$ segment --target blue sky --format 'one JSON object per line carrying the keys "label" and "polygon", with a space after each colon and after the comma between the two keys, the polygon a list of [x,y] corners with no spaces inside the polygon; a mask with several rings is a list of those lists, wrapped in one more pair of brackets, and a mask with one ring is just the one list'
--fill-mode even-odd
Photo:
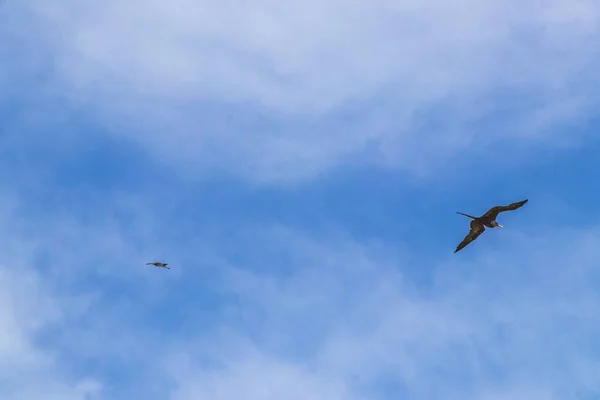
{"label": "blue sky", "polygon": [[[303,2],[178,0],[78,2],[74,0],[9,2],[0,7],[0,189],[1,252],[0,269],[0,398],[18,400],[79,400],[162,399],[179,400],[600,399],[600,275],[598,265],[600,246],[598,109],[600,104],[600,5],[595,1],[472,1],[307,0]],[[468,220],[454,212],[481,214],[490,207],[529,198],[528,206],[498,218],[506,229],[489,231],[460,253],[452,253],[468,231]],[[169,261],[170,271],[148,268],[146,261]]]}

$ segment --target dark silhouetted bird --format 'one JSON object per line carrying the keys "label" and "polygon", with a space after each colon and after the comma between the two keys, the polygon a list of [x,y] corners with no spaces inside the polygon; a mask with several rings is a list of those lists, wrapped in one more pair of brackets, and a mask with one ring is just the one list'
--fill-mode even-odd
{"label": "dark silhouetted bird", "polygon": [[170,268],[166,266],[169,264],[165,263],[157,262],[153,262],[151,263],[146,263],[146,265],[151,265],[162,268],[170,269]]}
{"label": "dark silhouetted bird", "polygon": [[523,205],[529,201],[527,199],[522,201],[511,204],[507,206],[497,206],[492,208],[480,217],[476,217],[459,212],[457,213],[470,218],[474,220],[470,224],[470,231],[463,241],[459,244],[454,253],[458,252],[472,242],[485,231],[485,227],[492,228],[498,227],[502,228],[504,227],[496,222],[497,215],[501,212],[515,210],[523,206]]}

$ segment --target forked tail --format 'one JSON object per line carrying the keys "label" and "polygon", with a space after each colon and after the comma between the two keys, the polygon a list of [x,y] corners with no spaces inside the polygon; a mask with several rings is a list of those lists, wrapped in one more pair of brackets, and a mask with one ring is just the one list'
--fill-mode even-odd
{"label": "forked tail", "polygon": [[464,213],[458,212],[456,213],[467,217],[468,217],[472,219],[476,219],[478,218]]}

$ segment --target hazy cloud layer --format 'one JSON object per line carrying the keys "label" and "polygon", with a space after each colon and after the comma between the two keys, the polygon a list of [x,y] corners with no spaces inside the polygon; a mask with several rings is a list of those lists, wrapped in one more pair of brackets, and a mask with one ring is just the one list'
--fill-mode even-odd
{"label": "hazy cloud layer", "polygon": [[[537,252],[536,248],[555,245],[566,238],[561,235],[542,235],[530,241],[520,241],[518,233],[506,240],[502,250],[470,262],[441,263],[434,267],[432,287],[426,289],[402,278],[402,257],[387,259],[385,254],[358,243],[337,239],[312,244],[312,251],[306,252],[307,238],[284,242],[291,252],[298,242],[302,261],[289,278],[275,279],[268,276],[245,276],[240,281],[247,290],[241,300],[243,307],[257,312],[239,332],[233,331],[234,340],[224,340],[221,331],[207,344],[199,344],[198,359],[215,357],[218,367],[201,366],[181,378],[183,385],[177,393],[177,399],[235,399],[241,396],[251,399],[305,398],[364,399],[401,397],[415,399],[443,398],[460,399],[558,399],[593,398],[600,390],[596,377],[600,366],[595,342],[600,326],[596,320],[600,299],[595,288],[600,277],[595,270],[593,243],[598,241],[597,233],[590,231],[573,234],[550,254]],[[509,247],[514,254],[507,257]]]}
{"label": "hazy cloud layer", "polygon": [[[3,19],[15,18],[5,28],[12,60],[18,60],[11,70],[13,78],[30,70],[39,82],[36,93],[68,101],[73,109],[94,113],[98,122],[120,137],[135,140],[187,176],[222,168],[259,181],[287,181],[312,177],[337,165],[351,163],[374,163],[422,174],[440,170],[459,150],[476,155],[489,153],[492,145],[511,150],[532,144],[552,146],[576,143],[581,134],[559,134],[556,127],[584,123],[597,103],[600,6],[594,0],[567,1],[436,1],[425,4],[414,1],[328,1],[280,2],[267,0],[250,3],[238,1],[164,1],[83,3],[64,0],[52,5],[39,1],[5,7]],[[23,91],[18,78],[4,84]]]}
{"label": "hazy cloud layer", "polygon": [[[38,398],[53,400],[95,400],[101,392],[102,386],[95,378],[72,376],[71,364],[65,363],[64,354],[60,348],[43,346],[38,343],[48,331],[52,332],[55,327],[59,326],[61,330],[69,329],[67,320],[63,315],[68,309],[43,281],[36,271],[24,263],[5,261],[0,268],[0,382],[0,397],[18,400],[32,400]],[[8,249],[4,245],[2,250]]]}
{"label": "hazy cloud layer", "polygon": [[[427,285],[406,276],[410,255],[381,242],[361,243],[342,234],[310,237],[282,227],[264,228],[248,227],[238,236],[202,252],[208,260],[222,260],[214,274],[224,276],[217,291],[222,298],[217,304],[197,271],[214,266],[174,265],[173,275],[144,267],[135,252],[121,252],[112,260],[122,267],[116,269],[102,262],[86,265],[64,259],[54,269],[68,271],[70,284],[62,287],[56,271],[37,272],[24,264],[18,269],[1,268],[3,301],[2,344],[3,360],[19,360],[4,364],[2,380],[15,379],[10,398],[29,400],[37,397],[31,385],[62,398],[85,399],[101,387],[108,388],[102,398],[118,399],[141,393],[148,399],[169,398],[176,400],[291,399],[385,399],[397,397],[425,399],[442,396],[453,399],[586,399],[600,391],[596,377],[599,369],[596,339],[599,332],[600,295],[596,291],[600,277],[595,269],[599,239],[597,229],[533,234],[528,231],[486,237],[496,243],[497,250],[474,251],[460,259],[443,259],[419,267],[430,271]],[[65,235],[52,229],[29,239],[34,251],[21,245],[23,239],[16,236],[4,251],[27,260],[27,254],[78,253],[72,248],[55,246]],[[85,243],[92,253],[106,245],[107,238],[123,236],[121,240],[134,242],[136,237],[115,227],[112,232],[85,236]],[[185,258],[197,252],[185,243],[168,246]],[[91,376],[82,375],[84,365],[96,365]],[[74,231],[92,230],[92,226],[72,226]],[[237,261],[226,253],[234,247]],[[74,238],[71,247],[84,242]],[[98,275],[97,268],[109,269]]]}
{"label": "hazy cloud layer", "polygon": [[[431,1],[425,5],[415,1],[199,1],[175,0],[80,2],[6,2],[0,10],[0,71],[0,190],[0,255],[0,398],[23,400],[53,399],[289,400],[488,399],[592,399],[599,396],[600,276],[597,271],[600,243],[594,201],[596,190],[593,164],[548,161],[545,149],[586,146],[577,156],[590,158],[593,129],[587,129],[597,109],[600,59],[600,4],[596,1]],[[488,234],[455,256],[447,235],[458,197],[462,211],[473,212],[522,193],[533,201],[505,229]],[[416,188],[394,174],[336,168],[371,165],[456,182],[441,187],[423,179]],[[305,186],[255,188],[250,183],[299,183]],[[171,271],[147,267],[146,261],[169,261]],[[539,172],[515,170],[526,162],[539,162]],[[223,170],[247,181],[221,179]],[[497,167],[517,171],[499,177]],[[337,170],[329,180],[313,179]],[[459,173],[466,166],[478,174]]]}

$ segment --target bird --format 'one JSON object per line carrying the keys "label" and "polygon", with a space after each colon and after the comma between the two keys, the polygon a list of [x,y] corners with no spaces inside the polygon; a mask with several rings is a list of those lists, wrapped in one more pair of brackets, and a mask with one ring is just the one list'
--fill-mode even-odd
{"label": "bird", "polygon": [[499,206],[493,207],[480,217],[475,217],[464,213],[456,212],[459,214],[471,218],[472,220],[470,224],[470,231],[463,241],[458,245],[454,253],[458,252],[472,242],[484,232],[486,227],[489,228],[495,228],[497,227],[504,228],[495,220],[500,212],[515,210],[521,207],[527,203],[529,199],[526,199],[521,201],[513,203],[507,206]]}
{"label": "bird", "polygon": [[154,262],[150,263],[146,263],[146,265],[155,265],[153,266],[169,269],[171,268],[167,267],[168,264],[166,263],[157,262]]}

